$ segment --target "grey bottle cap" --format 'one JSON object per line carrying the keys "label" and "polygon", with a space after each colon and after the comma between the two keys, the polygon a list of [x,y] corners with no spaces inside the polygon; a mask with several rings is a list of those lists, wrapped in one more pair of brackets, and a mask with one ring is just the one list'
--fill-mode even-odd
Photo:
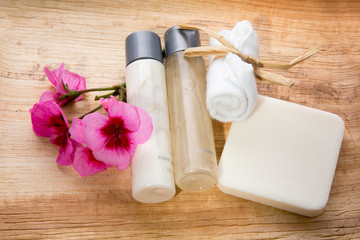
{"label": "grey bottle cap", "polygon": [[154,59],[159,61],[163,64],[163,59],[161,46],[161,42],[159,36],[153,32],[149,31],[138,31],[129,35],[126,39],[126,66],[127,66],[134,61],[140,59]]}
{"label": "grey bottle cap", "polygon": [[177,26],[173,26],[166,31],[164,39],[165,43],[165,49],[167,58],[168,57],[172,54],[179,51],[182,51],[188,48],[192,47],[196,47],[200,46],[200,39],[199,32],[196,30],[181,29]]}

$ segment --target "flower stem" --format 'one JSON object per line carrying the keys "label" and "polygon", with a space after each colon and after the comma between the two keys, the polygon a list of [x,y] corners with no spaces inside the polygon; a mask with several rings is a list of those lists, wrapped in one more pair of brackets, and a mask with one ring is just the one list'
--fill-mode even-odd
{"label": "flower stem", "polygon": [[96,96],[94,100],[96,101],[100,99],[101,98],[105,98],[103,99],[110,98],[111,96],[115,96],[114,97],[118,95],[119,95],[119,91],[118,90],[114,90],[116,91],[110,93],[99,96]]}
{"label": "flower stem", "polygon": [[69,92],[67,93],[62,95],[57,99],[60,100],[67,98],[75,98],[79,96],[84,93],[96,91],[105,91],[112,90],[119,91],[120,88],[124,88],[126,87],[126,83],[123,83],[123,84],[110,87],[102,88],[95,88],[87,89],[79,91],[75,90],[71,90],[67,88],[65,89]]}
{"label": "flower stem", "polygon": [[123,87],[121,87],[120,90],[119,96],[120,94],[119,99],[120,101],[124,101],[125,99],[125,88]]}
{"label": "flower stem", "polygon": [[79,117],[79,119],[82,119],[87,115],[91,113],[93,113],[102,108],[102,104],[100,104],[100,105],[88,112]]}
{"label": "flower stem", "polygon": [[105,91],[112,90],[116,90],[120,89],[121,86],[114,86],[112,87],[100,88],[84,89],[86,90],[77,91],[75,91],[80,93],[80,94],[88,92],[97,91]]}

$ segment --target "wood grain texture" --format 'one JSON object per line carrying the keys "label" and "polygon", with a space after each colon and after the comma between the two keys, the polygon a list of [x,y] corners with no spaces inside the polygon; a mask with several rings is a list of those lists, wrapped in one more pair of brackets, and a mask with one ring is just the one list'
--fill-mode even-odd
{"label": "wood grain texture", "polygon": [[[10,1],[0,0],[0,239],[143,239],[153,238],[166,239],[360,239],[360,42],[360,5],[358,1],[325,0],[285,1],[215,1],[209,0],[193,1],[181,0],[159,1],[103,1],[99,0],[79,1]],[[345,121],[346,127],[344,139],[328,204],[323,214],[314,218],[308,218],[224,194],[215,187],[199,193],[180,191],[170,201],[159,204],[141,204],[132,199],[130,169],[120,172],[113,168],[92,177],[82,178],[70,167],[57,166],[55,160],[59,151],[47,139],[36,137],[32,131],[29,110],[38,100],[43,91],[52,89],[43,71],[43,67],[57,68],[64,61],[67,68],[86,77],[88,87],[104,87],[124,81],[125,58],[124,43],[127,35],[137,30],[152,30],[162,37],[166,29],[177,23],[189,23],[207,27],[215,31],[232,28],[237,22],[246,19],[251,21],[259,36],[261,48],[260,59],[289,61],[310,47],[319,46],[324,50],[288,71],[273,71],[295,80],[296,84],[291,89],[264,82],[258,82],[258,89],[261,94],[336,113]],[[221,154],[230,125],[214,121],[215,144],[218,159]],[[64,108],[69,117],[78,116],[97,105],[89,99]],[[206,46],[209,41],[207,35],[201,34],[202,42]]]}

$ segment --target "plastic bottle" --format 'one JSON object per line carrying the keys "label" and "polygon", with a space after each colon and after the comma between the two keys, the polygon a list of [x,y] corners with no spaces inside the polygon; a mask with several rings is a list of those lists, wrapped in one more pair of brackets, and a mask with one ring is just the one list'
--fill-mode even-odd
{"label": "plastic bottle", "polygon": [[206,73],[204,61],[202,57],[184,57],[183,53],[186,48],[200,46],[200,40],[198,31],[194,30],[183,30],[175,26],[165,32],[165,46],[167,59],[165,63],[165,68],[170,118],[171,136],[174,162],[175,178],[177,186],[184,190],[193,191],[198,191],[207,189],[217,183],[217,165],[212,124],[211,118],[206,107],[205,96]]}
{"label": "plastic bottle", "polygon": [[173,197],[175,193],[175,188],[171,148],[168,109],[165,76],[161,44],[159,36],[152,32],[148,31],[138,31],[129,35],[126,40],[126,69],[125,73],[128,103],[143,109],[151,116],[153,123],[153,131],[149,140],[143,144],[138,144],[132,159],[132,194],[135,200],[145,203],[156,203],[166,201]]}

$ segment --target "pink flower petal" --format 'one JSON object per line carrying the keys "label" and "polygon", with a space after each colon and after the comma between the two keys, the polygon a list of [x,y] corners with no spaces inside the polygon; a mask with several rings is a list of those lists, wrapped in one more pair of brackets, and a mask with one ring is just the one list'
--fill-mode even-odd
{"label": "pink flower petal", "polygon": [[152,120],[149,114],[144,110],[138,107],[135,107],[139,114],[141,123],[140,128],[136,131],[131,132],[127,132],[127,136],[138,144],[141,144],[146,142],[150,137],[152,133],[153,129],[153,125]]}
{"label": "pink flower petal", "polygon": [[72,157],[71,159],[74,150],[73,143],[70,138],[69,140],[68,138],[66,146],[62,147],[61,148],[60,146],[59,153],[58,157],[56,161],[58,164],[67,166],[72,164]]}
{"label": "pink flower petal", "polygon": [[55,74],[52,73],[48,68],[44,67],[45,74],[46,74],[50,82],[56,87],[57,83],[57,80]]}
{"label": "pink flower petal", "polygon": [[61,79],[63,70],[64,70],[64,62],[60,65],[59,69],[54,69],[53,72],[54,73],[57,80],[57,82]]}
{"label": "pink flower petal", "polygon": [[101,102],[102,106],[106,112],[107,110],[108,112],[109,107],[111,102],[116,101],[114,97],[114,96],[111,95],[110,98],[105,98],[107,99],[101,98],[98,100]]}
{"label": "pink flower petal", "polygon": [[131,161],[131,159],[128,161],[124,161],[120,164],[116,166],[118,170],[125,170],[129,165]]}
{"label": "pink flower petal", "polygon": [[60,78],[62,73],[64,69],[64,62],[60,65],[59,70],[59,75],[57,76],[59,80],[59,78]]}
{"label": "pink flower petal", "polygon": [[116,101],[112,101],[109,106],[108,113],[109,119],[113,121],[118,119],[122,120],[122,125],[126,130],[131,131],[135,131],[139,129],[140,125],[140,117],[138,112],[135,107],[129,104],[122,102]]}
{"label": "pink flower petal", "polygon": [[70,99],[66,98],[61,100],[56,101],[56,103],[60,106],[58,107],[62,107],[66,105],[69,101],[69,100]]}
{"label": "pink flower petal", "polygon": [[82,119],[85,133],[85,142],[86,144],[91,150],[96,151],[103,149],[109,140],[109,137],[104,135],[101,130],[108,125],[109,121],[106,117],[99,113],[92,113],[87,115],[86,115],[83,120]]}
{"label": "pink flower petal", "polygon": [[77,88],[79,90],[85,90],[86,88],[86,81],[85,77],[81,76],[79,76],[79,80],[78,83],[79,81]]}
{"label": "pink flower petal", "polygon": [[76,141],[79,143],[85,143],[85,135],[84,128],[82,120],[75,118],[73,118],[71,126],[69,130],[69,131],[71,135],[74,139]]}
{"label": "pink flower petal", "polygon": [[119,166],[127,164],[127,165],[130,163],[131,159],[137,145],[133,142],[131,142],[128,150],[121,146],[114,148],[103,148],[97,151],[93,151],[93,153],[96,159],[110,165],[114,165]]}
{"label": "pink flower petal", "polygon": [[68,137],[68,133],[67,129],[65,130],[63,131],[65,132],[61,132],[57,133],[51,135],[51,139],[50,142],[55,145],[61,147],[63,147],[67,145]]}
{"label": "pink flower petal", "polygon": [[34,105],[32,109],[30,109],[31,118],[33,127],[33,131],[34,131],[36,135],[43,137],[49,137],[53,134],[58,134],[67,130],[69,124],[65,116],[58,105],[54,102],[42,102]]}
{"label": "pink flower petal", "polygon": [[58,82],[59,70],[60,69],[55,69],[54,68],[53,73],[56,79],[56,82]]}
{"label": "pink flower petal", "polygon": [[[45,91],[40,98],[39,102],[45,102],[52,101],[56,102],[59,107],[63,107],[67,102],[68,104],[69,99],[56,100],[61,96],[59,94],[51,92],[52,91]],[[79,96],[79,98],[81,97],[82,99],[82,96]]]}
{"label": "pink flower petal", "polygon": [[52,101],[56,102],[59,96],[59,95],[53,92],[49,91],[45,91],[41,96],[39,102],[47,102]]}
{"label": "pink flower petal", "polygon": [[75,170],[79,173],[79,175],[83,177],[93,175],[100,172],[105,170],[108,166],[108,165],[102,162],[97,160],[90,149],[85,147],[78,147],[75,151],[74,155],[73,166]]}
{"label": "pink flower petal", "polygon": [[64,87],[63,75],[64,71],[64,63],[61,64],[59,69],[55,69],[54,71],[54,75],[55,74],[57,78],[56,93],[61,94],[59,95],[66,94],[67,92]]}
{"label": "pink flower petal", "polygon": [[83,95],[78,96],[76,99],[75,97],[75,101],[74,99],[73,102],[77,102],[81,100],[83,97]]}
{"label": "pink flower petal", "polygon": [[56,87],[56,93],[60,95],[66,94],[67,92],[65,89],[64,84],[61,78],[60,80],[58,80]]}
{"label": "pink flower petal", "polygon": [[73,151],[71,155],[72,162],[74,161],[74,157],[76,149],[80,147],[82,147],[84,146],[80,143],[79,143],[76,141],[72,139],[70,139],[72,142],[74,150]]}
{"label": "pink flower petal", "polygon": [[84,89],[79,89],[77,88],[79,84],[80,76],[78,74],[74,73],[71,72],[66,69],[65,69],[62,74],[63,84],[67,84],[69,89],[72,90],[82,90]]}

